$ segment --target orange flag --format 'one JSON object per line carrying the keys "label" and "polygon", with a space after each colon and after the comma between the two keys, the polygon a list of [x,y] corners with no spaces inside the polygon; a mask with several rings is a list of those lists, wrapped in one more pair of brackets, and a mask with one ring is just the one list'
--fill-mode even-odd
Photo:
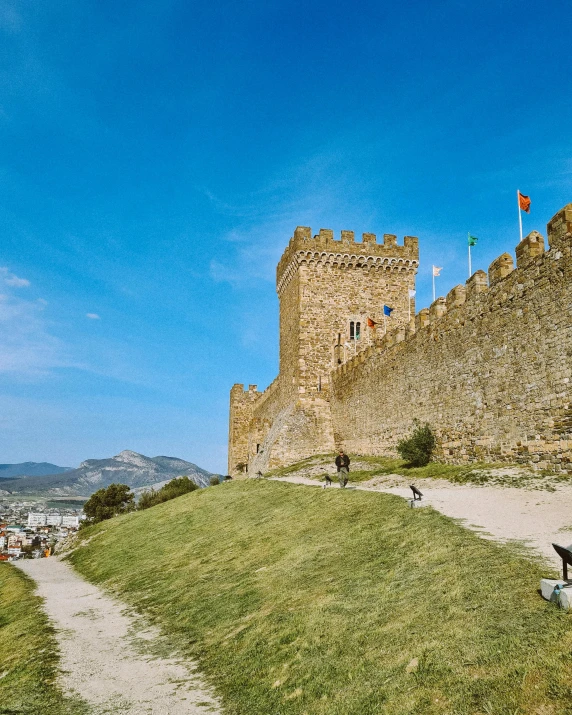
{"label": "orange flag", "polygon": [[374,328],[377,323],[370,318],[368,316],[367,321],[367,326],[370,328]]}
{"label": "orange flag", "polygon": [[522,194],[518,191],[519,208],[526,213],[530,213],[531,198]]}

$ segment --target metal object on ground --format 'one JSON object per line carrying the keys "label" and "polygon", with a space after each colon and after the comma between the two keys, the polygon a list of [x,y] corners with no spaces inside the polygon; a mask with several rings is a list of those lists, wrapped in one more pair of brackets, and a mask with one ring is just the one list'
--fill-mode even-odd
{"label": "metal object on ground", "polygon": [[421,500],[421,499],[423,495],[414,485],[410,485],[410,487],[412,491],[414,496],[414,500]]}
{"label": "metal object on ground", "polygon": [[553,547],[561,558],[563,566],[563,580],[572,586],[572,582],[568,578],[568,565],[572,566],[572,545],[565,547],[552,543]]}

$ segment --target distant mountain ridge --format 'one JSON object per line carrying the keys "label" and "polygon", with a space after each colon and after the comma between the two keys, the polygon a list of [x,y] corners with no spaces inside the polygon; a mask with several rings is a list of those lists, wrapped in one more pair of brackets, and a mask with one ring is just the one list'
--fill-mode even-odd
{"label": "distant mountain ridge", "polygon": [[74,470],[72,467],[63,467],[49,463],[43,462],[39,463],[33,462],[25,462],[14,464],[0,464],[0,479],[5,478],[11,478],[25,476],[40,476],[64,473]]}
{"label": "distant mountain ridge", "polygon": [[4,479],[0,482],[0,490],[14,494],[38,494],[54,496],[88,496],[99,489],[114,483],[126,484],[132,488],[151,487],[163,483],[177,477],[186,475],[201,487],[207,486],[213,474],[192,463],[174,457],[162,456],[151,458],[129,450],[125,450],[116,456],[105,459],[89,459],[81,463],[77,469],[44,476],[26,476],[18,478]]}

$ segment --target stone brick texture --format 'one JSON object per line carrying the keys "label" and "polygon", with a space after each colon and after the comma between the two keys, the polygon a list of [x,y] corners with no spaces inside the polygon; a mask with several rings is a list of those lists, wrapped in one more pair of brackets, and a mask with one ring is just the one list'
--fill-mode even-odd
{"label": "stone brick texture", "polygon": [[452,289],[445,299],[439,297],[428,310],[421,311],[403,342],[390,335],[363,360],[351,360],[333,372],[331,403],[336,442],[350,453],[382,455],[394,454],[397,441],[411,432],[413,418],[429,423],[439,438],[439,457],[449,462],[506,461],[528,464],[557,471],[572,471],[572,259],[572,204],[567,205],[548,224],[549,251],[544,252],[544,239],[537,231],[530,234],[516,247],[517,267],[506,252],[492,263],[487,274],[479,270],[463,285]]}
{"label": "stone brick texture", "polygon": [[[386,234],[379,243],[374,233],[363,234],[361,241],[356,241],[353,231],[342,231],[340,239],[335,239],[332,230],[323,229],[313,237],[310,228],[298,226],[276,269],[280,312],[280,372],[275,381],[261,394],[253,385],[245,392],[243,385],[235,385],[231,392],[231,405],[228,470],[234,476],[251,475],[318,453],[334,450],[334,433],[330,403],[330,374],[335,365],[375,344],[377,330],[366,327],[368,318],[383,326],[383,305],[394,307],[391,325],[405,324],[415,303],[409,300],[409,290],[413,289],[418,263],[418,242],[416,237],[405,237],[403,245],[398,245],[396,235]],[[236,467],[243,464],[248,464],[248,473]]]}
{"label": "stone brick texture", "polygon": [[[484,460],[521,462],[558,470],[572,470],[572,410],[570,388],[572,364],[572,330],[571,257],[572,207],[571,203],[555,215],[548,225],[549,250],[545,252],[543,236],[533,231],[516,248],[517,267],[507,252],[491,263],[488,274],[481,270],[416,315],[408,292],[414,288],[418,262],[417,238],[407,236],[401,246],[394,235],[386,234],[380,244],[373,233],[356,242],[353,232],[343,231],[339,241],[325,228],[313,237],[309,228],[298,226],[277,267],[277,288],[280,304],[280,376],[263,392],[237,385],[232,388],[229,439],[229,473],[240,477],[237,465],[248,464],[248,475],[341,447],[353,454],[394,455],[397,441],[410,433],[414,417],[430,424],[439,438],[439,458],[453,462]],[[385,333],[383,305],[395,308]],[[367,328],[368,317],[378,324],[374,329]],[[359,339],[355,339],[355,325],[362,327]],[[350,334],[350,322],[354,322],[354,340]]]}

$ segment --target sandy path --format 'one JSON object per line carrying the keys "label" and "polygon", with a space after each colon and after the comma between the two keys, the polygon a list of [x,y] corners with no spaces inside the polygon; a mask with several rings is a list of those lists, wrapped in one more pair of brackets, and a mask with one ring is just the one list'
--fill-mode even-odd
{"label": "sandy path", "polygon": [[157,641],[158,633],[144,625],[138,617],[125,611],[125,605],[114,600],[76,574],[66,563],[53,558],[19,561],[14,563],[37,582],[38,593],[44,600],[45,609],[55,627],[61,653],[62,685],[66,691],[76,694],[92,705],[94,714],[153,715],[213,714],[221,712],[218,703],[192,671],[193,665],[185,664],[173,658],[158,658],[147,654]]}
{"label": "sandy path", "polygon": [[[521,488],[457,485],[441,480],[423,479],[415,482],[423,494],[423,501],[448,516],[463,520],[465,526],[481,533],[484,538],[492,538],[500,541],[517,540],[534,549],[555,566],[560,567],[561,563],[551,544],[555,542],[565,546],[572,543],[572,486],[560,486],[553,492]],[[390,493],[410,499],[412,494],[407,481],[398,475],[390,475],[385,479],[380,479],[376,485],[349,484],[349,488],[367,491],[378,491]],[[292,477],[275,478],[280,481],[323,487],[323,483],[304,477]],[[383,482],[403,482],[399,486],[383,484]],[[335,482],[332,488],[340,488]]]}

